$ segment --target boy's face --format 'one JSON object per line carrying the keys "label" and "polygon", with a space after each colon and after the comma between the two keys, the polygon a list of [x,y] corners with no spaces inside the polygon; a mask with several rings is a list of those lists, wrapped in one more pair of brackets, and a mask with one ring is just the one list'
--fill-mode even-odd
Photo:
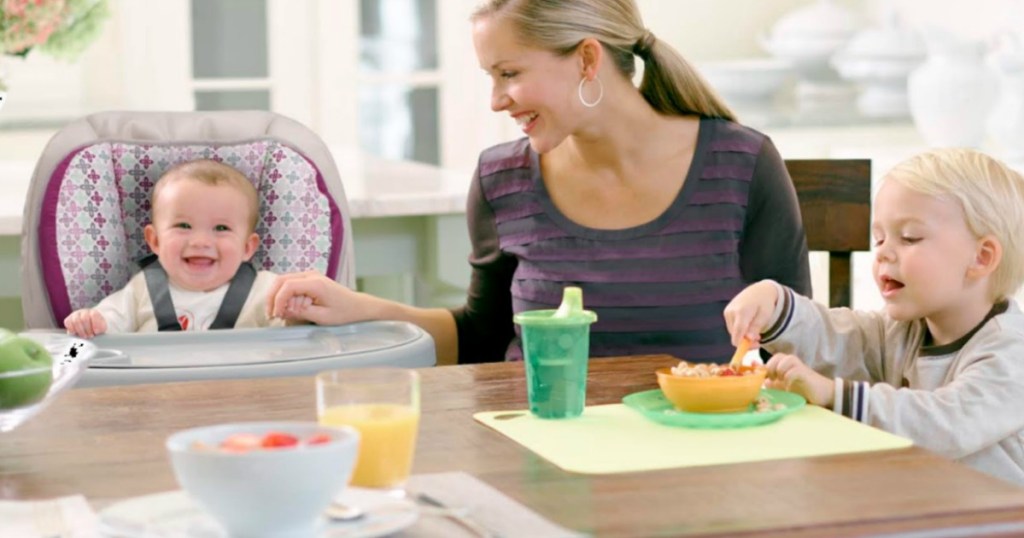
{"label": "boy's face", "polygon": [[250,231],[250,211],[245,195],[233,187],[224,184],[213,186],[185,178],[178,178],[163,187],[154,203],[154,221],[144,229],[146,240],[153,252],[157,255],[171,282],[181,288],[194,291],[210,291],[230,281],[242,262],[250,259],[258,247],[259,237]]}
{"label": "boy's face", "polygon": [[962,208],[953,200],[920,193],[893,181],[886,181],[877,194],[872,225],[872,232],[876,250],[873,268],[873,275],[885,301],[888,314],[896,320],[909,320],[947,315],[956,311],[979,287],[970,285],[967,273],[977,256],[978,241],[968,228]]}

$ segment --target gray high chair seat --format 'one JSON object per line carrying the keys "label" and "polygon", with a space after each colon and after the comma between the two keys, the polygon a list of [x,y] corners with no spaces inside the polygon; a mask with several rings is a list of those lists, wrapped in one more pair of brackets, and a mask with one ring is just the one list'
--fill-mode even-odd
{"label": "gray high chair seat", "polygon": [[[202,158],[219,160],[238,169],[254,183],[260,198],[260,217],[256,229],[262,241],[252,261],[258,268],[280,273],[315,270],[351,288],[355,280],[351,223],[342,180],[329,150],[316,133],[290,118],[265,111],[229,111],[221,112],[107,112],[90,115],[65,126],[47,144],[35,168],[26,199],[22,239],[22,303],[26,329],[63,329],[63,319],[75,309],[93,306],[106,296],[123,287],[138,269],[135,262],[149,252],[142,230],[150,220],[150,192],[163,171],[180,162]],[[308,361],[290,359],[273,368],[259,367],[235,357],[218,366],[159,364],[137,365],[162,374],[142,376],[141,381],[308,373]],[[133,366],[121,356],[119,379],[129,380]],[[143,335],[108,335],[115,340],[141,343]],[[167,336],[187,343],[196,333]],[[380,363],[397,362],[391,356],[376,359]],[[343,366],[329,362],[320,364],[320,369]],[[417,328],[408,328],[420,336],[430,337]],[[284,329],[281,338],[297,334]],[[432,342],[429,363],[433,364]]]}

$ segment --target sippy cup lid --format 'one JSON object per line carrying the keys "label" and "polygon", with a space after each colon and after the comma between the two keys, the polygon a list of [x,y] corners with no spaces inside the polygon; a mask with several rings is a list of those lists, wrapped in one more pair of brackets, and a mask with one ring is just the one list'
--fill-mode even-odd
{"label": "sippy cup lid", "polygon": [[596,321],[597,317],[594,312],[583,309],[582,289],[578,287],[570,286],[564,288],[562,302],[557,310],[539,310],[522,312],[514,316],[514,322],[521,325],[570,325],[589,324]]}

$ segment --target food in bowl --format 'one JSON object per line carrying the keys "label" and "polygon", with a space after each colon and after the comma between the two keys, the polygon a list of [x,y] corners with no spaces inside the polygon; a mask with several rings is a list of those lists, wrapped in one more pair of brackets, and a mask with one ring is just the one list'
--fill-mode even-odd
{"label": "food in bowl", "polygon": [[742,366],[737,369],[725,365],[705,364],[693,364],[682,361],[675,367],[660,368],[656,371],[659,386],[665,396],[677,410],[688,412],[717,413],[748,411],[758,397],[768,371],[762,366]]}
{"label": "food in bowl", "polygon": [[[46,362],[49,357],[49,365],[6,370],[0,368],[0,433],[11,431],[35,416],[58,398],[62,393],[75,384],[85,370],[87,362],[95,355],[97,348],[93,343],[61,334],[41,332],[17,334],[16,339],[8,338],[6,332],[0,330],[3,341],[14,346],[13,356],[18,357],[17,348],[26,349],[24,340],[32,340],[43,347],[30,353],[38,357],[37,361]],[[9,360],[11,355],[5,355]]]}
{"label": "food in bowl", "polygon": [[704,363],[691,364],[681,360],[680,364],[671,369],[673,375],[685,377],[724,377],[742,375],[750,375],[754,373],[756,367],[750,366],[739,366],[737,369],[730,365],[710,364]]}
{"label": "food in bowl", "polygon": [[239,433],[230,435],[216,445],[210,445],[203,441],[195,441],[192,446],[193,450],[213,451],[217,450],[230,453],[242,453],[254,450],[289,448],[298,448],[332,442],[333,437],[326,433],[316,433],[305,439],[283,432],[271,431],[261,435],[250,433]]}
{"label": "food in bowl", "polygon": [[0,409],[11,409],[38,402],[46,395],[53,380],[53,360],[51,355],[43,345],[31,339],[17,335],[5,329],[0,329]]}
{"label": "food in bowl", "polygon": [[[230,536],[273,537],[297,535],[312,536],[323,512],[334,496],[345,489],[354,467],[360,436],[354,428],[322,426],[314,422],[248,422],[192,428],[172,434],[166,442],[175,476],[182,487],[197,504],[222,525]],[[222,448],[245,439],[276,443],[296,441],[294,445],[279,448],[253,447],[242,451]]]}

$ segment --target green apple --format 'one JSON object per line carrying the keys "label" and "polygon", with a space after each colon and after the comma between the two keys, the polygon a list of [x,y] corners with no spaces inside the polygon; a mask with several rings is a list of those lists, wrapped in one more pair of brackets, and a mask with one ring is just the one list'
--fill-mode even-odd
{"label": "green apple", "polygon": [[[52,381],[52,368],[53,360],[49,352],[39,343],[28,338],[16,335],[4,329],[0,329],[0,409],[9,409],[30,404],[42,399],[46,394]],[[3,377],[6,373],[45,367],[44,371],[23,376]]]}

